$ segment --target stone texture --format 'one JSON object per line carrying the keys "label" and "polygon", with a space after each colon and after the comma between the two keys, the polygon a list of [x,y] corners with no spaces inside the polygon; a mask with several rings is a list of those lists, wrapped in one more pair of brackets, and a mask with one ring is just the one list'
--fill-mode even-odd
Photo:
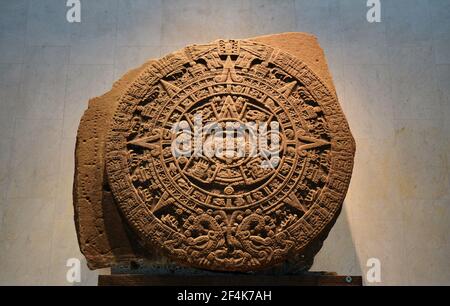
{"label": "stone texture", "polygon": [[81,251],[85,256],[89,267],[93,269],[108,267],[115,261],[129,260],[136,256],[131,242],[128,238],[113,200],[105,177],[104,160],[104,148],[106,133],[118,100],[123,90],[139,72],[139,68],[129,72],[115,83],[111,91],[102,96],[89,101],[89,107],[81,119],[77,137],[75,160],[74,199],[75,222]]}
{"label": "stone texture", "polygon": [[[74,196],[77,230],[81,250],[86,257],[90,268],[108,267],[115,263],[143,258],[164,261],[159,253],[159,249],[176,261],[198,267],[216,270],[235,270],[244,271],[266,268],[290,258],[295,269],[307,269],[311,266],[313,257],[318,250],[338,215],[350,179],[354,149],[354,142],[337,102],[334,86],[322,51],[314,36],[302,33],[285,33],[254,38],[245,41],[217,41],[207,45],[191,46],[159,61],[149,61],[139,68],[129,72],[116,83],[111,91],[103,96],[92,100],[80,124],[77,140]],[[164,84],[139,86],[145,77],[151,79],[154,75],[148,72],[160,69],[162,74],[168,74],[169,68],[185,58],[187,53],[198,61],[192,73],[203,71],[201,75],[217,71],[210,69],[216,61],[235,60],[240,54],[239,74],[268,75],[270,70],[263,65],[253,65],[255,60],[273,52],[273,68],[279,65],[297,77],[301,82],[284,81],[290,76],[274,74],[273,85],[278,87],[279,100],[307,101],[310,105],[298,103],[291,113],[300,108],[310,111],[295,115],[298,122],[284,127],[293,132],[293,142],[298,136],[297,147],[284,144],[287,151],[300,151],[303,159],[295,173],[300,173],[303,166],[315,174],[306,172],[304,177],[285,179],[289,187],[300,182],[297,191],[289,191],[289,200],[284,200],[284,193],[279,194],[279,202],[269,202],[272,195],[263,193],[259,203],[250,185],[236,178],[236,183],[229,185],[220,182],[220,171],[209,183],[219,184],[225,190],[214,199],[202,198],[201,192],[209,191],[190,182],[178,181],[174,185],[187,183],[186,188],[198,189],[193,198],[187,201],[187,207],[200,200],[209,204],[193,213],[180,206],[169,208],[174,201],[184,199],[169,186],[154,186],[154,180],[141,177],[149,175],[141,171],[151,171],[146,167],[136,167],[121,174],[117,173],[117,157],[121,155],[116,142],[123,127],[120,111],[139,94],[139,90],[167,90],[166,97],[173,97],[184,83],[173,76],[165,79]],[[147,151],[135,148],[153,148],[148,132],[140,130],[124,153],[133,155],[139,164]],[[108,171],[112,189],[121,212],[117,211],[105,174],[105,143],[108,150]],[[237,100],[224,92],[219,103],[235,105]],[[120,110],[115,116],[113,128],[106,142],[106,133],[118,105]],[[225,79],[231,86],[235,68],[233,64],[232,72],[223,71]],[[268,175],[269,189],[275,190],[277,183],[283,176],[274,179]],[[144,122],[144,113],[148,102],[143,98],[138,112]],[[150,207],[152,213],[144,217],[146,210],[129,211],[139,205]],[[122,191],[121,182],[131,183],[131,178],[137,183],[128,187],[129,194]],[[253,230],[253,223],[259,223],[258,228],[273,228],[263,234]],[[217,47],[219,58],[202,57],[202,52],[216,52]],[[249,238],[242,225],[232,228],[235,222],[248,223]],[[216,237],[208,237],[208,227],[216,226]],[[264,203],[270,203],[273,207],[263,214],[258,209],[264,208]],[[316,129],[322,118],[326,118],[329,124]],[[226,237],[221,239],[224,229],[235,233]],[[290,168],[295,169],[295,165],[287,163],[285,169],[288,176]],[[216,160],[207,166],[221,167],[220,161]],[[141,218],[160,219],[160,222],[146,222]],[[204,238],[209,242],[210,249],[203,247]],[[308,164],[308,159],[318,162],[317,166]],[[322,181],[311,177],[321,173]],[[249,61],[244,55],[252,55],[257,55]],[[231,176],[223,173],[222,182]],[[243,197],[231,196],[234,190]],[[130,223],[130,231],[121,216]],[[220,199],[227,201],[225,210]],[[235,51],[241,46],[248,51]],[[219,77],[222,65],[217,65]],[[253,213],[241,207],[253,208]],[[252,101],[245,104],[250,110]],[[266,246],[262,251],[259,243]],[[197,166],[206,162],[202,159]],[[230,53],[228,46],[235,50]],[[208,107],[201,106],[203,112]],[[228,215],[225,211],[235,211]],[[123,180],[123,175],[130,175]]]}
{"label": "stone texture", "polygon": [[[415,1],[411,8],[400,5],[389,5],[393,0],[382,0],[382,23],[372,24],[363,41],[352,27],[365,27],[366,1],[342,0],[295,1],[295,12],[285,5],[280,14],[269,16],[261,14],[261,18],[249,18],[258,11],[250,10],[250,0],[219,0],[206,2],[212,7],[209,11],[201,10],[192,16],[202,20],[198,28],[189,27],[189,18],[172,30],[183,33],[186,43],[180,44],[176,41],[165,41],[163,46],[158,38],[167,35],[160,30],[171,26],[177,14],[181,14],[190,1],[179,1],[172,16],[163,14],[163,10],[157,8],[148,13],[163,16],[157,24],[154,18],[141,19],[140,24],[123,21],[127,18],[133,19],[134,14],[123,15],[128,5],[121,6],[122,32],[149,31],[159,37],[151,42],[147,39],[125,42],[129,48],[158,48],[163,55],[181,48],[186,44],[208,42],[220,37],[245,38],[259,35],[268,18],[283,18],[295,15],[295,27],[281,31],[307,31],[316,35],[325,53],[341,105],[345,112],[358,146],[353,175],[342,213],[311,268],[316,271],[334,271],[344,275],[365,275],[369,269],[366,265],[368,258],[377,257],[382,261],[381,285],[434,283],[450,284],[450,271],[446,255],[450,253],[450,235],[443,235],[443,243],[436,247],[419,247],[429,243],[430,234],[399,236],[400,226],[415,227],[422,199],[430,199],[442,206],[449,206],[449,131],[450,99],[448,54],[444,47],[449,45],[450,2],[446,0],[428,0],[428,10],[414,9]],[[24,209],[17,205],[17,218],[35,213],[36,198],[25,190],[46,188],[47,183],[33,168],[21,167],[30,178],[19,194],[9,193],[10,183],[24,173],[8,170],[13,163],[19,164],[26,152],[40,151],[48,144],[47,133],[38,133],[34,136],[37,140],[28,145],[23,154],[13,154],[13,146],[24,142],[21,134],[29,129],[20,119],[21,98],[18,94],[24,86],[36,89],[31,83],[39,83],[41,78],[28,78],[26,67],[32,59],[28,55],[29,43],[43,45],[46,40],[32,41],[26,39],[27,27],[36,7],[45,5],[47,1],[0,1],[0,62],[10,67],[3,66],[0,104],[1,130],[0,159],[3,164],[0,213],[4,217],[2,231],[13,225],[6,212],[6,206],[15,201],[14,196],[19,196],[31,206]],[[67,76],[67,82],[59,82],[59,86],[66,87],[67,95],[60,103],[65,104],[64,119],[53,123],[55,129],[68,128],[54,140],[62,143],[60,153],[52,154],[52,161],[63,160],[70,166],[61,167],[56,176],[58,198],[55,202],[46,195],[45,202],[67,212],[63,217],[59,212],[39,221],[42,226],[56,218],[60,218],[68,230],[53,237],[32,232],[10,243],[22,244],[22,240],[45,239],[41,242],[52,249],[53,257],[33,255],[33,260],[19,262],[17,249],[0,245],[1,258],[14,258],[3,265],[0,275],[0,284],[19,283],[25,285],[37,284],[41,281],[48,284],[49,280],[37,273],[25,280],[20,277],[19,266],[32,271],[36,265],[45,266],[49,260],[60,285],[71,285],[66,280],[66,260],[71,257],[80,258],[83,268],[81,285],[96,284],[98,271],[93,271],[85,279],[86,267],[76,239],[72,201],[74,136],[82,113],[87,107],[88,97],[98,96],[109,89],[114,80],[110,77],[102,83],[109,87],[91,85],[82,95],[69,96],[70,89],[83,88],[84,81],[73,80],[74,74]],[[393,115],[399,90],[409,86],[409,92],[424,96],[416,85],[425,77],[420,73],[414,73],[414,78],[388,77],[400,71],[405,72],[408,64],[413,72],[425,63],[435,74],[434,82],[439,85],[436,91],[427,91],[425,105],[434,106],[440,100],[438,116],[427,119],[402,119],[400,123]],[[125,72],[144,63],[145,59],[161,56],[157,51],[143,51],[131,61],[129,54],[122,54],[117,38],[114,67],[116,80]],[[434,238],[448,232],[448,219],[441,218],[442,212],[437,205],[428,205],[428,215],[423,216],[422,226],[433,230]],[[375,30],[383,27],[388,30],[400,27],[395,33],[403,36],[394,47],[398,50],[402,49],[403,57],[418,59],[399,62],[383,42],[386,38]],[[416,47],[424,44],[421,27],[428,27],[427,23],[407,24],[412,20],[424,21],[424,15],[432,24],[429,41],[432,47],[431,61],[418,55]],[[72,68],[69,60],[74,51],[97,50],[92,44],[104,44],[102,38],[76,47],[67,46],[66,62],[69,72]],[[82,23],[90,22],[102,28],[105,20],[90,18],[92,6],[82,1],[89,12],[82,13]],[[46,26],[33,22],[33,35],[45,36]],[[373,95],[363,90],[354,91],[357,83],[364,84],[360,78],[376,84],[366,86]],[[436,170],[445,174],[442,180],[427,181]],[[51,9],[40,18],[53,24],[54,17]],[[70,250],[61,251],[59,239],[70,241]],[[356,41],[361,57],[347,51]],[[351,14],[360,20],[349,27],[346,22]],[[380,140],[374,143],[371,135],[360,132],[372,130]],[[63,19],[67,8],[64,0],[57,3],[64,9],[59,14]],[[50,94],[54,89],[54,83],[47,82],[43,85]],[[389,56],[387,63],[383,57],[371,57],[371,53],[382,54],[386,52]],[[83,68],[80,79],[96,69]],[[79,108],[67,109],[67,103],[78,104]],[[413,110],[418,103],[402,105]],[[420,141],[413,142],[417,135],[414,131],[420,131]],[[414,190],[415,183],[420,184],[421,193]],[[199,31],[204,33],[200,41],[195,37]],[[386,248],[386,238],[395,246]],[[47,125],[47,119],[33,126]],[[39,68],[45,78],[48,70]],[[54,226],[53,232],[60,232],[62,228]],[[385,208],[397,213],[393,215],[386,213]],[[266,27],[266,35],[275,31]],[[112,9],[109,4],[98,9]],[[71,24],[68,28],[75,29],[79,25]],[[27,95],[27,99],[35,100],[34,95]],[[174,2],[163,1],[165,7]],[[352,63],[347,60],[353,56],[356,60]],[[386,79],[390,88],[383,88]],[[423,186],[437,185],[430,190]],[[418,246],[411,253],[410,245]],[[410,269],[411,264],[417,265],[418,269]],[[349,6],[362,8],[357,12]],[[61,36],[53,31],[49,36]],[[70,127],[65,122],[77,122]],[[409,149],[412,142],[417,150]],[[427,173],[423,178],[416,172]],[[46,160],[38,168],[46,167]],[[27,79],[31,82],[27,85],[22,82]],[[383,92],[379,99],[372,97],[377,95]],[[120,0],[124,4],[134,1]],[[406,158],[408,162],[398,166]],[[435,190],[447,190],[443,194]],[[428,269],[430,261],[434,269]],[[425,78],[430,75],[427,69]],[[430,139],[433,143],[429,150]],[[402,114],[411,114],[408,110]]]}

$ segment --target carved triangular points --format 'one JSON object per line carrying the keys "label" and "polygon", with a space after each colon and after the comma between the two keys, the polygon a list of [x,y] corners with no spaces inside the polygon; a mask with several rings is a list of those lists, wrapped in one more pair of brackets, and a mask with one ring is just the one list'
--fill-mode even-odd
{"label": "carved triangular points", "polygon": [[181,90],[180,88],[166,81],[161,79],[162,80],[160,80],[163,87],[171,98],[173,96]]}
{"label": "carved triangular points", "polygon": [[227,58],[224,63],[223,66],[224,69],[234,69],[234,62],[232,61],[230,56],[228,54]]}
{"label": "carved triangular points", "polygon": [[304,150],[311,149],[323,146],[330,145],[330,142],[324,140],[318,139],[312,137],[300,135],[300,136],[297,137],[303,142],[307,142],[299,147],[300,150]]}
{"label": "carved triangular points", "polygon": [[168,192],[164,192],[163,194],[158,201],[151,209],[152,213],[153,213],[163,208],[164,207],[173,203],[173,201],[170,197],[170,195]]}
{"label": "carved triangular points", "polygon": [[150,137],[146,137],[132,140],[128,142],[128,144],[143,147],[149,149],[154,149],[156,145],[156,144],[153,143],[158,140],[159,140],[159,137],[152,136]]}
{"label": "carved triangular points", "polygon": [[285,203],[298,210],[304,213],[308,212],[307,211],[307,208],[301,203],[295,194],[291,193],[284,201]]}
{"label": "carved triangular points", "polygon": [[234,102],[231,96],[227,96],[222,107],[219,115],[221,119],[226,118],[239,118],[239,115],[234,105]]}
{"label": "carved triangular points", "polygon": [[277,91],[281,94],[287,98],[288,98],[290,94],[291,94],[297,83],[296,81],[292,81],[292,82],[286,84],[286,85],[279,89]]}

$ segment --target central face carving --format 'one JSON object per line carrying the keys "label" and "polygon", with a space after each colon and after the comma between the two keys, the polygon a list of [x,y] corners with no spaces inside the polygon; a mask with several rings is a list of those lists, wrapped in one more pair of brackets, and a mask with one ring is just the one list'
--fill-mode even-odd
{"label": "central face carving", "polygon": [[[112,191],[119,206],[144,245],[150,249],[158,246],[174,259],[199,267],[211,269],[248,271],[267,267],[284,260],[292,250],[302,250],[334,216],[346,191],[352,164],[352,139],[335,99],[309,69],[286,53],[248,41],[219,41],[211,45],[193,46],[156,62],[136,80],[121,99],[108,140],[107,169]],[[333,165],[345,169],[340,173],[331,171]]]}
{"label": "central face carving", "polygon": [[245,204],[253,204],[241,199],[245,197],[251,200],[251,193],[257,191],[270,181],[282,165],[283,150],[282,131],[276,115],[260,101],[237,94],[218,94],[214,93],[196,103],[180,116],[174,124],[176,128],[172,136],[172,155],[175,161],[169,164],[169,171],[172,179],[191,184],[200,192],[211,199],[205,204],[219,208],[238,208]]}

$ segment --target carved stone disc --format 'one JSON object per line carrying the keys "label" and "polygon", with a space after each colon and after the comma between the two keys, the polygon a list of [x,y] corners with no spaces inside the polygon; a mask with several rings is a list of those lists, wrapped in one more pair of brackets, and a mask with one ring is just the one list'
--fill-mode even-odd
{"label": "carved stone disc", "polygon": [[124,216],[144,247],[150,250],[157,248],[164,251],[172,259],[192,266],[214,270],[245,271],[267,268],[299,254],[304,254],[319,240],[324,238],[338,215],[349,184],[352,171],[355,145],[346,121],[335,96],[311,70],[296,58],[280,50],[251,41],[241,40],[221,40],[210,44],[190,46],[153,63],[134,81],[120,100],[107,140],[107,174],[114,197]]}

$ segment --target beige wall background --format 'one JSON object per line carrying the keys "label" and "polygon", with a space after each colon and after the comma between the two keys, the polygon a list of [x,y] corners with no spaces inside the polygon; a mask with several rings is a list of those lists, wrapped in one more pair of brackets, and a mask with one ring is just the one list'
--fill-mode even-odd
{"label": "beige wall background", "polygon": [[[341,274],[367,274],[367,259],[374,257],[381,260],[381,284],[389,285],[450,284],[450,163],[450,0],[381,0],[382,8],[381,23],[368,23],[366,19],[366,0],[216,0],[185,1],[177,0],[82,0],[81,24],[69,24],[65,18],[67,9],[65,0],[0,0],[0,284],[39,285],[47,284],[70,285],[66,280],[67,258],[83,258],[78,249],[74,227],[71,191],[73,176],[73,155],[77,125],[90,97],[102,94],[128,69],[138,66],[149,58],[155,58],[192,43],[201,43],[220,38],[241,38],[288,31],[310,32],[316,35],[325,51],[341,103],[357,141],[357,153],[354,174],[342,214],[317,258],[313,270],[336,271]],[[82,285],[96,285],[98,272],[90,271],[82,264]]]}

